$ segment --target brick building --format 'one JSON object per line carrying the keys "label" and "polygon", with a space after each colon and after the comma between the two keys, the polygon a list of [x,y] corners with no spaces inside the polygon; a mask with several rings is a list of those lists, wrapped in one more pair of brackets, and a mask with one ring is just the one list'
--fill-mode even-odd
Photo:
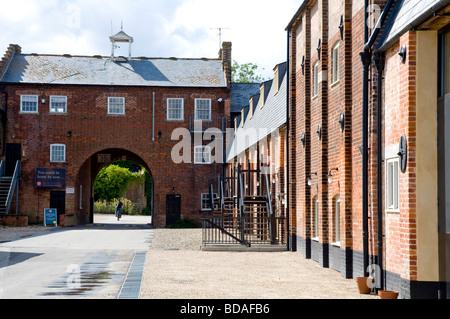
{"label": "brick building", "polygon": [[[400,292],[400,298],[444,298],[449,296],[449,219],[446,154],[448,143],[446,108],[448,47],[449,1],[361,1],[343,1],[311,0],[303,1],[287,27],[289,55],[289,172],[289,212],[296,216],[291,231],[296,237],[297,249],[304,257],[316,260],[321,266],[336,269],[346,278],[373,275],[377,288],[392,289]],[[379,28],[375,28],[371,21],[378,21]]]}
{"label": "brick building", "polygon": [[[204,205],[203,194],[207,192],[208,180],[222,169],[221,161],[213,161],[215,150],[210,137],[202,135],[207,128],[215,128],[219,131],[226,127],[230,110],[231,68],[231,43],[225,42],[218,59],[199,59],[130,57],[118,57],[114,56],[115,42],[129,42],[131,47],[132,39],[122,31],[112,38],[112,57],[33,54],[23,54],[19,45],[10,45],[0,65],[0,95],[4,128],[1,143],[7,167],[21,161],[21,176],[19,192],[18,211],[27,216],[31,223],[42,222],[44,209],[57,206],[60,223],[67,225],[75,225],[93,221],[93,181],[102,167],[117,160],[130,160],[142,165],[150,172],[153,180],[153,222],[155,226],[166,226],[183,217],[189,217],[197,221],[208,208]],[[177,148],[182,138],[193,142],[183,149]]]}

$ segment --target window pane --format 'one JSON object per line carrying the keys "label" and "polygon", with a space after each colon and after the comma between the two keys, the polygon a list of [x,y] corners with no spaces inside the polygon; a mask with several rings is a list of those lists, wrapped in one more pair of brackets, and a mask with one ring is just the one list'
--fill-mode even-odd
{"label": "window pane", "polygon": [[125,114],[125,98],[121,97],[110,97],[108,100],[108,114]]}
{"label": "window pane", "polygon": [[197,99],[195,102],[195,120],[207,120],[207,121],[211,120],[211,100],[207,99]]}
{"label": "window pane", "polygon": [[65,145],[51,145],[51,161],[54,162],[65,162]]}
{"label": "window pane", "polygon": [[21,112],[37,112],[38,110],[38,96],[36,95],[23,95],[25,96],[21,96]]}
{"label": "window pane", "polygon": [[66,113],[67,109],[67,97],[63,96],[52,96],[50,99],[50,112],[55,113]]}
{"label": "window pane", "polygon": [[170,120],[183,120],[184,116],[183,111],[183,99],[168,99],[167,104],[168,104],[167,113],[167,119]]}

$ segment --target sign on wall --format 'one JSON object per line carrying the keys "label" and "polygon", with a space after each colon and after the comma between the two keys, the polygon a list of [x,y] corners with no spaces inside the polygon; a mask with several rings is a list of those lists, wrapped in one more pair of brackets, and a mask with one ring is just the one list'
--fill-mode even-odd
{"label": "sign on wall", "polygon": [[48,168],[36,168],[35,177],[35,188],[66,188],[66,169]]}

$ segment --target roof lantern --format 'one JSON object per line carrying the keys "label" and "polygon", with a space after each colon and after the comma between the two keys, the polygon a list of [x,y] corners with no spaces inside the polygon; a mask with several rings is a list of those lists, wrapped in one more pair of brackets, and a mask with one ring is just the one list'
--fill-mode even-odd
{"label": "roof lantern", "polygon": [[115,35],[109,37],[112,45],[111,58],[113,61],[114,59],[114,52],[116,48],[119,48],[116,43],[129,43],[129,59],[131,59],[131,45],[134,41],[132,37],[126,34],[123,30],[123,25],[122,23],[121,29],[122,30]]}

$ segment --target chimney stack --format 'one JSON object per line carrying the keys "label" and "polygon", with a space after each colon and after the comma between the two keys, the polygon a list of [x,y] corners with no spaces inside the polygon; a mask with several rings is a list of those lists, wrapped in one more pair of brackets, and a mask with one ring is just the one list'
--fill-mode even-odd
{"label": "chimney stack", "polygon": [[230,42],[223,42],[222,47],[222,48],[219,53],[219,57],[222,61],[223,71],[224,69],[226,80],[228,90],[229,89],[231,89],[231,83],[232,71],[231,73],[232,65],[232,43]]}

